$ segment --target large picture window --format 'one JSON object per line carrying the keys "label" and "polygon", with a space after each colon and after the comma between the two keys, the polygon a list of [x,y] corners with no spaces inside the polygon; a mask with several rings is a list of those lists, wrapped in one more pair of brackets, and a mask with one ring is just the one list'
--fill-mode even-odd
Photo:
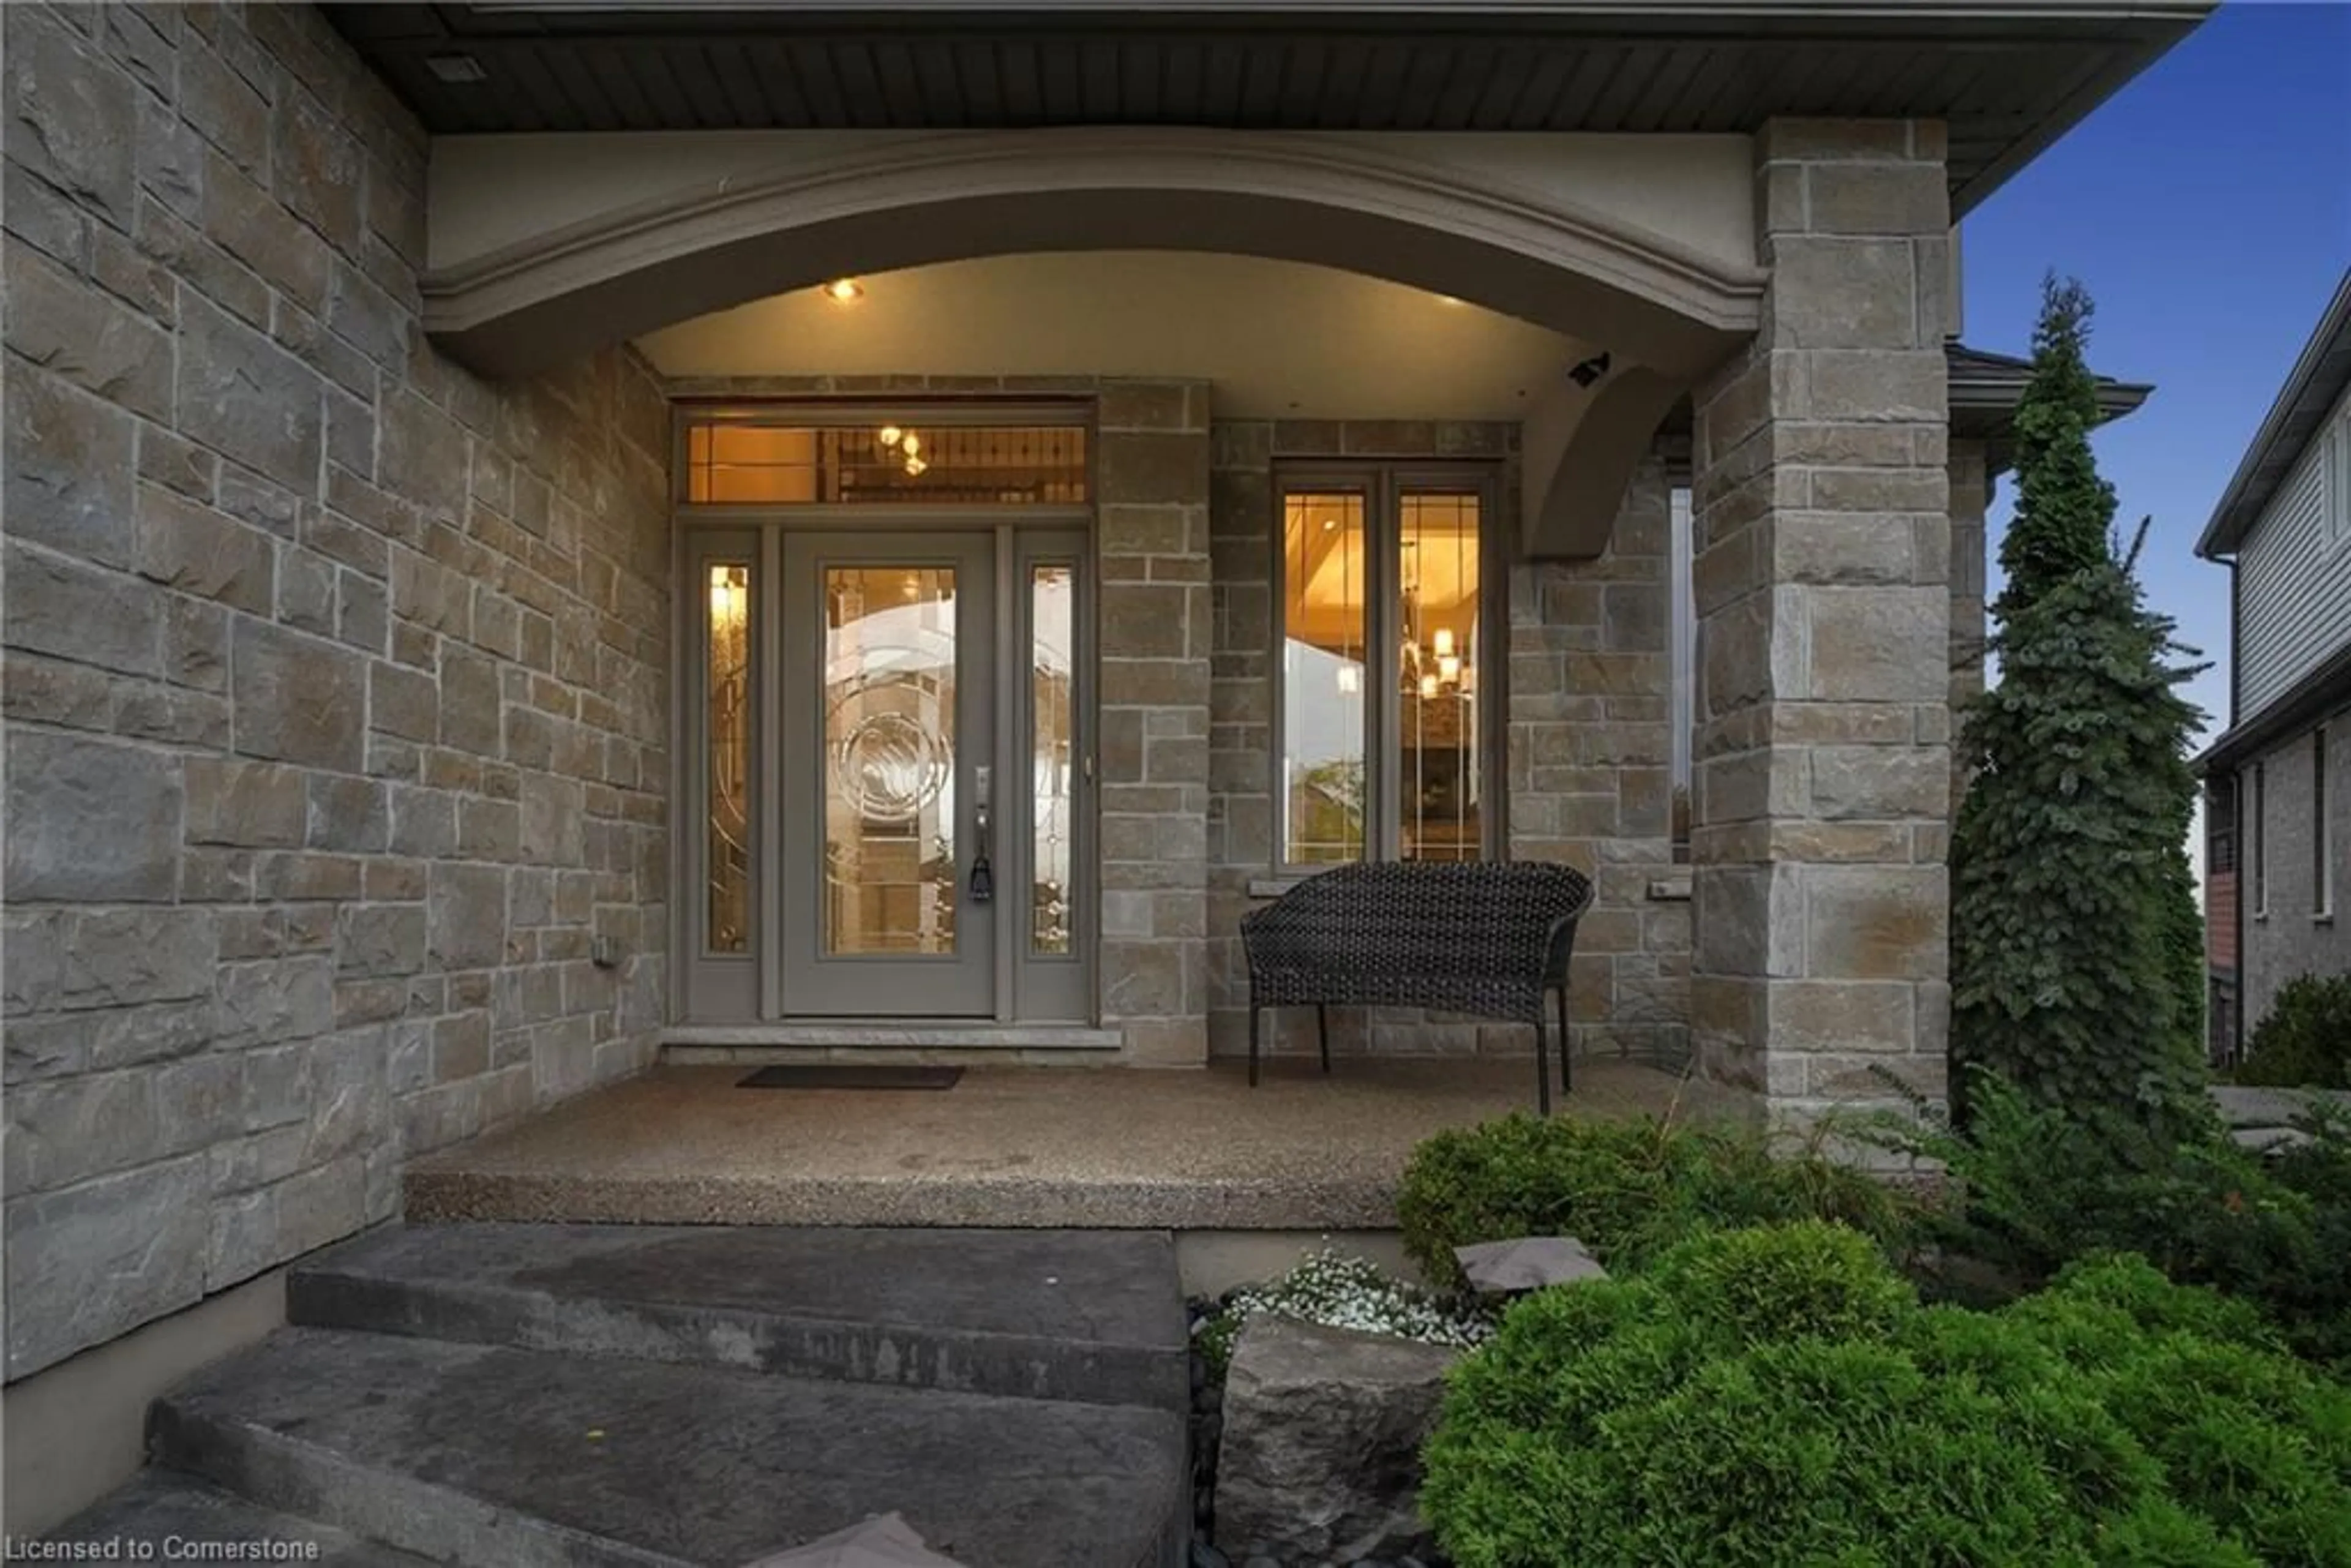
{"label": "large picture window", "polygon": [[1498,572],[1491,567],[1490,490],[1485,471],[1458,466],[1404,465],[1286,469],[1280,476],[1279,514],[1280,744],[1276,749],[1279,862],[1301,869],[1369,859],[1474,860],[1491,852],[1494,724]]}

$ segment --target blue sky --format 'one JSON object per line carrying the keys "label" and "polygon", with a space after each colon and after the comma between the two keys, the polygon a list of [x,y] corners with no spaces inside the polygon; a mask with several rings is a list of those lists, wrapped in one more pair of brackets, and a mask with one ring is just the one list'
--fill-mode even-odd
{"label": "blue sky", "polygon": [[[2117,488],[2121,524],[2154,517],[2141,570],[2153,602],[2179,621],[2181,637],[2216,663],[2191,688],[2215,736],[2227,721],[2227,570],[2194,557],[2193,545],[2351,256],[2351,4],[2262,4],[2235,0],[1964,220],[1965,340],[1989,350],[2026,352],[2045,270],[2080,277],[2097,302],[2090,358],[2102,373],[2157,385],[2145,407],[2096,436],[2100,469]],[[2003,481],[1991,517],[1995,550],[2013,495]]]}

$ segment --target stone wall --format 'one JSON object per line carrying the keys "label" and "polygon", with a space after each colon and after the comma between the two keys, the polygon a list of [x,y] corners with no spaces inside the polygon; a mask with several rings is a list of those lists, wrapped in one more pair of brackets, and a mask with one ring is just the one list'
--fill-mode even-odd
{"label": "stone wall", "polygon": [[1694,450],[1699,685],[1694,811],[1693,1040],[1704,1072],[1761,1095],[1782,1120],[1802,1121],[1841,1102],[1899,1103],[1878,1075],[1886,1071],[1930,1097],[1946,1090],[1952,527],[1944,341],[1951,289],[1944,129],[1938,121],[1770,121],[1756,137],[1759,252],[1771,272],[1761,329],[1748,348],[1697,391]]}
{"label": "stone wall", "polygon": [[[1593,562],[1516,564],[1510,568],[1507,775],[1488,807],[1503,812],[1511,858],[1569,861],[1596,876],[1597,904],[1580,929],[1570,1006],[1574,1047],[1678,1054],[1687,1014],[1687,904],[1648,900],[1651,878],[1670,869],[1667,488],[1663,467],[1651,462],[1634,483],[1608,551]],[[1211,1044],[1217,1054],[1247,1053],[1247,972],[1237,926],[1274,875],[1276,821],[1271,750],[1278,652],[1273,580],[1277,462],[1339,458],[1484,460],[1497,466],[1497,528],[1519,517],[1519,426],[1507,423],[1217,421],[1210,518],[1215,617],[1209,758],[1208,944]],[[1333,1009],[1333,1051],[1408,1054],[1531,1051],[1531,1029],[1405,1009]],[[1267,1026],[1270,1049],[1313,1051],[1313,1018],[1280,1013]]]}
{"label": "stone wall", "polygon": [[[669,572],[665,403],[646,367],[622,351],[531,384],[489,387],[440,359],[417,331],[426,142],[419,128],[308,6],[16,6],[5,7],[6,541],[6,1374],[16,1378],[396,1212],[402,1161],[644,1064],[652,1052],[664,987]],[[616,966],[591,963],[594,939],[610,938]]]}
{"label": "stone wall", "polygon": [[1097,416],[1098,678],[1102,1006],[1105,1019],[1123,1025],[1127,1060],[1142,1065],[1199,1065],[1208,1051],[1207,923],[1212,644],[1209,388],[1205,384],[1108,383],[1102,390]]}
{"label": "stone wall", "polygon": [[1674,865],[1672,836],[1672,706],[1670,486],[1665,464],[1654,455],[1641,463],[1625,492],[1605,551],[1592,561],[1522,563],[1512,570],[1509,747],[1509,823],[1511,858],[1573,862],[1594,879],[1594,906],[1579,923],[1569,998],[1571,1034],[1577,1051],[1610,1051],[1677,1065],[1687,1052],[1691,930],[1686,869]]}

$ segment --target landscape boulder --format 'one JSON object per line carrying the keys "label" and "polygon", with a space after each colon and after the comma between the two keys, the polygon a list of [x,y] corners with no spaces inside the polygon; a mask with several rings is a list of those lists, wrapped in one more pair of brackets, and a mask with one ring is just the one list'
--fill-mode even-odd
{"label": "landscape boulder", "polygon": [[1484,1294],[1506,1294],[1608,1277],[1604,1269],[1575,1237],[1545,1236],[1511,1239],[1457,1247],[1454,1254],[1471,1287]]}
{"label": "landscape boulder", "polygon": [[1389,1336],[1312,1325],[1270,1312],[1250,1318],[1234,1348],[1223,1397],[1222,1448],[1217,1469],[1216,1542],[1236,1563],[1262,1556],[1289,1568],[1344,1568],[1360,1561],[1427,1553],[1433,1536],[1419,1512],[1420,1448],[1437,1421],[1447,1374],[1461,1352]]}

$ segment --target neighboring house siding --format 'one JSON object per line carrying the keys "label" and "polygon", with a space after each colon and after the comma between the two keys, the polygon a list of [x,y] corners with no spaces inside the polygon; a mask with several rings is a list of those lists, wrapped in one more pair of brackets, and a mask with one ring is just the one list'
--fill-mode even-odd
{"label": "neighboring house siding", "polygon": [[[2351,839],[2351,707],[2346,706],[2324,720],[2327,741],[2326,787],[2335,917],[2316,916],[2312,750],[2314,727],[2299,727],[2287,737],[2241,764],[2242,797],[2252,810],[2251,770],[2257,761],[2265,768],[2264,833],[2268,857],[2266,915],[2247,914],[2240,968],[2247,1030],[2260,1024],[2284,983],[2304,973],[2337,974],[2351,972],[2351,867],[2346,861]],[[2252,838],[2247,833],[2245,853],[2252,853]]]}
{"label": "neighboring house siding", "polygon": [[2250,720],[2351,641],[2351,393],[2335,407],[2262,516],[2249,532],[2238,554],[2237,586],[2240,629],[2237,725]]}

